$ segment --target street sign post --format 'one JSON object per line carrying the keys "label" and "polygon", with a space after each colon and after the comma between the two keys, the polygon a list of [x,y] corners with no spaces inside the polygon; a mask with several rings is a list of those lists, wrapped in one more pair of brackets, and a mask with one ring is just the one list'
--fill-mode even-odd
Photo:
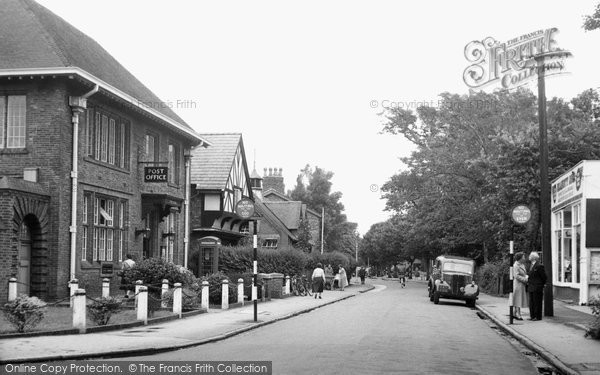
{"label": "street sign post", "polygon": [[[257,310],[257,272],[258,268],[257,259],[257,220],[250,220],[253,221],[253,278],[252,295],[254,307],[254,322],[257,322],[258,311]],[[255,212],[255,207],[253,201],[247,198],[242,198],[236,205],[235,210],[237,215],[244,219],[248,219],[252,218]]]}

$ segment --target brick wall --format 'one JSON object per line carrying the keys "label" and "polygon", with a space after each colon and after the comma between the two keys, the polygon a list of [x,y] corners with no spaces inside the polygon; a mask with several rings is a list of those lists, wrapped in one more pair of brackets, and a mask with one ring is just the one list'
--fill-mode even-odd
{"label": "brick wall", "polygon": [[[72,111],[68,104],[68,95],[79,95],[90,90],[67,78],[45,78],[24,81],[2,82],[0,94],[15,93],[27,95],[27,140],[26,149],[16,151],[0,150],[0,175],[22,178],[24,167],[39,168],[38,182],[49,195],[47,247],[48,251],[48,278],[49,298],[59,298],[68,295],[68,282],[70,278],[70,256],[71,182],[70,173],[72,165]],[[80,116],[79,145],[78,223],[82,222],[82,201],[85,193],[100,194],[125,200],[128,204],[128,215],[125,219],[127,232],[125,252],[133,253],[137,260],[141,259],[142,249],[142,236],[135,236],[135,229],[141,227],[142,193],[168,196],[183,201],[185,184],[183,150],[191,145],[184,138],[125,107],[103,98],[102,94],[96,94],[88,100],[88,106],[99,106],[130,121],[129,170],[123,170],[88,158],[84,153],[86,142],[86,122],[85,113]],[[142,181],[143,165],[137,163],[145,161],[145,135],[148,130],[158,135],[160,161],[167,161],[169,142],[178,142],[180,155],[179,186],[163,183],[147,184]],[[77,243],[77,266],[76,275],[87,283],[93,294],[100,294],[100,264],[81,262],[81,250],[82,228],[78,224]],[[7,269],[14,262],[18,253],[16,248],[10,249],[7,232],[4,226],[0,230],[0,279],[4,279],[11,272]],[[175,263],[183,264],[184,215],[183,206],[177,222]],[[5,223],[8,217],[12,217],[12,200],[10,195],[0,192],[0,223]],[[116,293],[118,287],[118,278],[113,275],[112,288]],[[115,248],[114,262],[116,272],[119,266]],[[159,222],[159,231],[166,230],[164,222]],[[157,242],[163,238],[157,233]]]}

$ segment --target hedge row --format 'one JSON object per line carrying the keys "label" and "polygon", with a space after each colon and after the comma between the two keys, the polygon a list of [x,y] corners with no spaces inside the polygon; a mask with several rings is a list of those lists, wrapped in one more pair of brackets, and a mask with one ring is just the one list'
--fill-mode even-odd
{"label": "hedge row", "polygon": [[[330,263],[333,268],[336,273],[339,265],[343,266],[349,275],[356,267],[356,262],[351,258],[344,254],[339,252],[335,252],[307,254],[298,250],[276,250],[258,249],[258,273],[281,273],[285,275],[298,275],[305,274],[315,268],[318,262],[324,266]],[[225,247],[221,248],[219,259],[219,270],[229,275],[251,272],[253,263],[253,248],[245,246],[239,247]]]}

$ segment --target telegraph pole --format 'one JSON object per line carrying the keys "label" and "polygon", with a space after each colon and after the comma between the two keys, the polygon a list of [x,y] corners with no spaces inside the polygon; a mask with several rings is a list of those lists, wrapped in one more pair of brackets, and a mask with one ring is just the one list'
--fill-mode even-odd
{"label": "telegraph pole", "polygon": [[556,51],[552,52],[539,54],[534,56],[537,65],[538,85],[538,108],[540,156],[539,155],[540,171],[540,212],[542,228],[542,258],[547,277],[547,281],[544,293],[544,316],[554,316],[553,301],[552,255],[551,250],[551,226],[550,228],[551,214],[550,185],[548,177],[548,149],[547,128],[546,107],[545,84],[545,58],[563,56],[568,57],[572,54],[567,51]]}

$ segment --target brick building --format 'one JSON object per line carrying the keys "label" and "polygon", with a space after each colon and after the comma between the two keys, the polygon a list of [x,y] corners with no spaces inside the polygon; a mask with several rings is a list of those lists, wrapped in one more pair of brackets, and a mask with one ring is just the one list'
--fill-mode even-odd
{"label": "brick building", "polygon": [[310,243],[312,252],[321,242],[321,215],[308,207],[306,203],[293,200],[285,194],[285,187],[282,168],[264,168],[264,174],[262,178],[254,170],[252,174],[252,180],[257,182],[253,184],[256,196],[266,210],[275,218],[278,225],[271,225],[272,220],[259,229],[259,236],[262,240],[261,245],[265,247],[284,249],[291,248],[297,245],[302,227],[302,222],[306,224],[305,229],[309,229],[311,239]]}
{"label": "brick building", "polygon": [[126,253],[131,253],[137,261],[145,257],[160,257],[185,265],[188,242],[186,237],[189,157],[192,146],[210,145],[96,42],[60,18],[32,0],[3,0],[0,16],[0,190],[0,301],[6,299],[7,278],[18,277],[20,292],[51,299],[68,295],[67,282],[76,276],[92,294],[98,292],[102,276],[112,278],[112,285],[116,287],[116,274]]}

